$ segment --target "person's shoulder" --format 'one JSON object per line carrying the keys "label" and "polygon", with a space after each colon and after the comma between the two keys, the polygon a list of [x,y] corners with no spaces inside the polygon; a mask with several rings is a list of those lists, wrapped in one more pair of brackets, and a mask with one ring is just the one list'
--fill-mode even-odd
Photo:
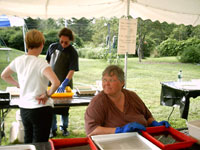
{"label": "person's shoulder", "polygon": [[58,47],[59,43],[57,42],[50,44],[49,48],[50,47],[54,48],[52,47]]}
{"label": "person's shoulder", "polygon": [[103,103],[104,98],[105,100],[105,95],[103,91],[101,91],[101,92],[97,94],[97,95],[93,97],[91,103],[95,105],[98,103],[98,104]]}
{"label": "person's shoulder", "polygon": [[24,55],[17,56],[14,60],[15,61],[20,61],[26,58],[27,55],[24,54]]}
{"label": "person's shoulder", "polygon": [[56,50],[58,48],[59,44],[57,41],[56,43],[54,43],[50,44],[49,49],[50,52]]}
{"label": "person's shoulder", "polygon": [[121,90],[126,94],[135,95],[137,95],[136,92],[126,89]]}
{"label": "person's shoulder", "polygon": [[47,63],[48,64],[47,62],[44,58],[38,57],[37,56],[37,60],[43,63]]}
{"label": "person's shoulder", "polygon": [[23,60],[25,55],[21,55],[19,56],[18,56],[14,59],[12,60],[10,64],[19,63],[17,62],[22,62],[22,60]]}
{"label": "person's shoulder", "polygon": [[74,52],[78,52],[77,51],[73,45],[72,47],[71,43],[68,47],[69,50],[70,48],[70,51]]}
{"label": "person's shoulder", "polygon": [[68,53],[69,53],[75,57],[75,56],[78,57],[78,53],[76,49],[71,45],[69,46],[68,47],[66,51]]}
{"label": "person's shoulder", "polygon": [[126,89],[121,90],[123,91],[123,92],[126,96],[131,97],[134,99],[140,99],[138,95],[137,96],[136,92]]}

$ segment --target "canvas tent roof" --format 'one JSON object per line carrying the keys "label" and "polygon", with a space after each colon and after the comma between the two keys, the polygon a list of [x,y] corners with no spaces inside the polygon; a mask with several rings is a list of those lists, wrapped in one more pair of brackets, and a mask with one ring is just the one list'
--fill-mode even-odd
{"label": "canvas tent roof", "polygon": [[69,18],[73,17],[78,18],[84,17],[88,18],[105,16],[103,17],[114,17],[112,16],[120,17],[125,16],[128,14],[135,18],[140,17],[143,19],[151,19],[152,21],[159,20],[160,22],[164,22],[180,24],[191,25],[195,26],[200,24],[200,1],[198,0],[137,0],[33,0],[0,0],[0,14],[13,15],[23,17],[27,17],[38,18],[36,17],[45,18]]}
{"label": "canvas tent roof", "polygon": [[24,19],[18,17],[12,16],[0,15],[0,27],[7,27],[20,26],[24,26],[25,22]]}
{"label": "canvas tent roof", "polygon": [[[0,28],[3,27],[11,27],[15,26],[20,27],[20,26],[22,27],[23,35],[23,39],[25,39],[25,22],[23,18],[12,16],[0,15]],[[24,49],[26,53],[26,45],[24,40]],[[2,37],[1,40],[3,40]]]}

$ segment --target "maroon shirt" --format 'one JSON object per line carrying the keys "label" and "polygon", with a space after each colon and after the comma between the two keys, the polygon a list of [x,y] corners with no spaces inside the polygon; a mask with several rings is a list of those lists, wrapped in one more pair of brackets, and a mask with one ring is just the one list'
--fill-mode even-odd
{"label": "maroon shirt", "polygon": [[151,113],[140,98],[138,97],[136,93],[125,89],[122,90],[125,96],[124,112],[121,112],[109,98],[103,91],[101,92],[93,98],[85,112],[85,125],[86,133],[87,135],[93,131],[97,126],[110,127],[120,127],[125,125],[128,123],[133,122],[137,122],[145,126],[147,126],[147,119],[153,117]]}

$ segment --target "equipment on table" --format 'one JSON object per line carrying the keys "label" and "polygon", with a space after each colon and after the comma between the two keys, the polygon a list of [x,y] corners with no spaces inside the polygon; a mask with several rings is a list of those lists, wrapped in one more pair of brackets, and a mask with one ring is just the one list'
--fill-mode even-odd
{"label": "equipment on table", "polygon": [[[66,86],[65,91],[64,93],[55,93],[50,96],[53,98],[59,98],[72,97],[74,94],[69,86]],[[50,88],[49,86],[48,89]]]}

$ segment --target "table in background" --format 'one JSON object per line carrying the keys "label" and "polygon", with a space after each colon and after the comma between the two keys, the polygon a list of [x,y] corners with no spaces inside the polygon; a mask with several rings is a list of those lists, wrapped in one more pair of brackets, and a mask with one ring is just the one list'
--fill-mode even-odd
{"label": "table in background", "polygon": [[182,118],[187,119],[188,117],[189,108],[190,102],[190,97],[195,98],[199,96],[200,96],[200,82],[191,81],[181,82],[175,82],[172,81],[168,82],[161,82],[162,87],[161,91],[160,104],[163,105],[168,106],[172,106],[176,105],[180,106],[181,119]]}
{"label": "table in background", "polygon": [[13,50],[12,49],[7,47],[3,47],[5,48],[0,48],[0,51],[7,51],[7,60],[9,63],[10,60],[9,55],[9,51]]}
{"label": "table in background", "polygon": [[[70,98],[52,98],[54,101],[54,107],[62,107],[77,106],[87,106],[90,102],[93,96],[73,96],[72,98],[68,97]],[[17,102],[19,99],[19,97],[13,97],[11,98],[10,107],[13,108],[18,108],[17,103]]]}
{"label": "table in background", "polygon": [[[74,96],[71,98],[52,98],[54,101],[54,107],[57,108],[73,106],[87,106],[90,102],[93,96]],[[4,129],[4,121],[6,116],[10,109],[19,108],[17,104],[17,103],[19,100],[19,96],[11,96],[11,98],[10,103],[6,102],[2,103],[2,105],[0,105],[0,144],[1,146],[1,141],[4,134],[5,134]]]}

